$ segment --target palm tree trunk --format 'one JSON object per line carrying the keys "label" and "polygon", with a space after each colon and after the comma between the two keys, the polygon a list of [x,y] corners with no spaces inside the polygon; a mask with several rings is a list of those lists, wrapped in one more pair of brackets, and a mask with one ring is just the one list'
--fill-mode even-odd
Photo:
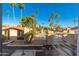
{"label": "palm tree trunk", "polygon": [[14,24],[13,23],[14,27],[16,25],[15,22],[15,11],[13,6],[13,12]]}
{"label": "palm tree trunk", "polygon": [[22,7],[21,9],[21,20],[22,18]]}
{"label": "palm tree trunk", "polygon": [[52,20],[50,20],[50,27],[52,30],[52,24],[53,24]]}
{"label": "palm tree trunk", "polygon": [[56,24],[58,27],[59,23],[58,18],[56,21]]}
{"label": "palm tree trunk", "polygon": [[21,17],[20,22],[22,18],[22,7],[21,9]]}
{"label": "palm tree trunk", "polygon": [[9,24],[9,13],[8,15],[8,26]]}
{"label": "palm tree trunk", "polygon": [[48,28],[46,31],[46,45],[48,45]]}

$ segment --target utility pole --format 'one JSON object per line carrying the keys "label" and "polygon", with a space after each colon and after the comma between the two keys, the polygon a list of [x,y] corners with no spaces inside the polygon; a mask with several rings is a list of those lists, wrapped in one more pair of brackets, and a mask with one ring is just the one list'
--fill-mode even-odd
{"label": "utility pole", "polygon": [[79,19],[77,19],[79,18],[75,19],[75,21],[78,25],[77,36],[77,56],[79,56]]}
{"label": "utility pole", "polygon": [[78,34],[77,45],[77,54],[79,57],[79,18],[78,20]]}

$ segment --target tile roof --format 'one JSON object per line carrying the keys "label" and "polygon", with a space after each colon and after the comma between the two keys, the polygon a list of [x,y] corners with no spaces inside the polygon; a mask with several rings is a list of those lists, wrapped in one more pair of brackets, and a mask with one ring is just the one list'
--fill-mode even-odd
{"label": "tile roof", "polygon": [[2,30],[14,29],[23,31],[23,27],[15,26],[11,26],[13,27],[5,26],[7,27],[2,27]]}

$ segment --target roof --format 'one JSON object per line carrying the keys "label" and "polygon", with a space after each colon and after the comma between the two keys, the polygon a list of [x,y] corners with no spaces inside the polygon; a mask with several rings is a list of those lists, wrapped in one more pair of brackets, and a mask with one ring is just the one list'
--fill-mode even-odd
{"label": "roof", "polygon": [[19,30],[23,31],[23,27],[13,26],[12,27],[6,26],[7,27],[2,27],[2,30],[6,30],[11,29]]}
{"label": "roof", "polygon": [[79,29],[78,28],[78,27],[72,27],[71,30]]}

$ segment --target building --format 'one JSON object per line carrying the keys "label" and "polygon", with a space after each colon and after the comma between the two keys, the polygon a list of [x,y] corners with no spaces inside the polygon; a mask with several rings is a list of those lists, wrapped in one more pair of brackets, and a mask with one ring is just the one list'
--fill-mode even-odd
{"label": "building", "polygon": [[5,41],[6,40],[16,40],[22,38],[22,37],[24,33],[24,31],[22,27],[12,26],[14,27],[7,26],[3,26],[2,29],[2,35],[6,37]]}

